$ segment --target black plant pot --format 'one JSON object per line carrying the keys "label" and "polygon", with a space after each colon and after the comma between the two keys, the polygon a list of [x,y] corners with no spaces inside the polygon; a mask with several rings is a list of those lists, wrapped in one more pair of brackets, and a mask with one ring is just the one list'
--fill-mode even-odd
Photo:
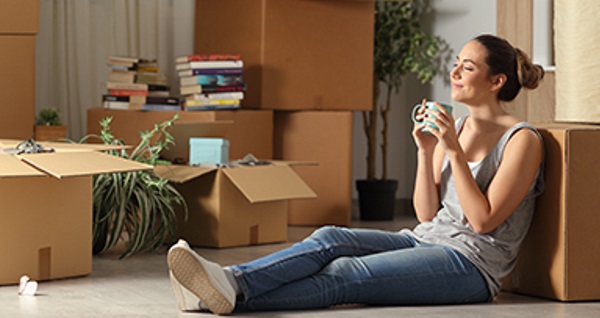
{"label": "black plant pot", "polygon": [[359,202],[360,216],[361,220],[393,220],[395,211],[396,194],[398,186],[398,180],[357,180],[356,184],[359,196]]}

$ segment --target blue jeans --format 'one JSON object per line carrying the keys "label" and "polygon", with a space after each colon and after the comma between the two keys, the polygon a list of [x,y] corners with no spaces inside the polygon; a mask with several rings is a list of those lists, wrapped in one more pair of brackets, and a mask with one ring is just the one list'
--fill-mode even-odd
{"label": "blue jeans", "polygon": [[474,265],[461,254],[448,247],[419,243],[412,236],[401,233],[376,230],[323,227],[304,240],[288,248],[248,263],[230,267],[242,293],[236,304],[236,311],[325,308],[334,305],[346,304],[393,305],[452,304],[486,302],[492,299],[485,279]]}

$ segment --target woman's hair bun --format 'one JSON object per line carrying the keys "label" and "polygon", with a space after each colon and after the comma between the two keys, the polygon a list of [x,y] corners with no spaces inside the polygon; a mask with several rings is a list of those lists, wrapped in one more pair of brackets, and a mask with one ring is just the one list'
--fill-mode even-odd
{"label": "woman's hair bun", "polygon": [[528,89],[534,89],[538,87],[544,76],[545,72],[542,66],[538,64],[534,64],[527,54],[518,48],[515,48],[516,53],[517,65],[517,74],[520,84],[524,87]]}

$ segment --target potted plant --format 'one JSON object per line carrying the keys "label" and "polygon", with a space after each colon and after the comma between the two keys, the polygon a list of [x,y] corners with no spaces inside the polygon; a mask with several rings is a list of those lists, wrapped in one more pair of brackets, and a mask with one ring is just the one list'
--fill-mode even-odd
{"label": "potted plant", "polygon": [[[187,209],[184,199],[176,189],[152,170],[132,172],[101,174],[94,177],[93,188],[93,254],[100,254],[112,249],[120,242],[124,242],[125,250],[120,254],[121,258],[137,253],[156,250],[167,244],[172,243],[177,238],[178,228],[178,219],[175,213],[174,205],[181,205],[185,208],[183,219],[187,221]],[[161,151],[173,143],[173,138],[167,130],[178,118],[177,114],[173,119],[155,125],[151,131],[140,132],[141,138],[140,143],[132,149],[108,150],[109,154],[152,165],[169,163],[159,159]],[[111,117],[100,120],[101,130],[100,135],[87,135],[80,140],[81,144],[92,138],[98,139],[106,145],[124,146],[124,142],[112,135],[110,128]]]}
{"label": "potted plant", "polygon": [[58,140],[66,138],[67,126],[62,124],[60,113],[57,109],[52,107],[48,107],[40,110],[36,119],[36,124],[34,128],[34,138],[39,141],[50,140]]}
{"label": "potted plant", "polygon": [[[412,73],[423,83],[431,83],[440,68],[442,55],[449,59],[449,51],[443,39],[429,34],[424,30],[421,24],[422,15],[427,11],[429,4],[427,0],[416,0],[400,2],[375,2],[374,71],[373,92],[373,106],[372,110],[362,112],[363,127],[367,140],[367,176],[365,180],[357,180],[356,184],[359,196],[360,215],[362,220],[388,220],[393,219],[398,181],[388,179],[387,161],[388,147],[388,132],[390,113],[392,109],[391,98],[393,93],[397,93],[401,84],[402,78],[406,75]],[[380,146],[382,171],[380,177],[376,177],[378,146]],[[386,89],[385,96],[380,96],[380,84],[385,85]],[[378,131],[378,119],[383,124],[382,130]],[[378,138],[381,133],[381,143],[379,144]]]}

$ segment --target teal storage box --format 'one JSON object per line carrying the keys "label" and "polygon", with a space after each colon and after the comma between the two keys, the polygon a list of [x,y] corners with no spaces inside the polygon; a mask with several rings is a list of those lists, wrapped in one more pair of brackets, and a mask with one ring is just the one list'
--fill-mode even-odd
{"label": "teal storage box", "polygon": [[219,164],[226,164],[229,160],[229,141],[221,138],[190,138],[189,142],[190,150],[189,165],[198,165],[206,163]]}

